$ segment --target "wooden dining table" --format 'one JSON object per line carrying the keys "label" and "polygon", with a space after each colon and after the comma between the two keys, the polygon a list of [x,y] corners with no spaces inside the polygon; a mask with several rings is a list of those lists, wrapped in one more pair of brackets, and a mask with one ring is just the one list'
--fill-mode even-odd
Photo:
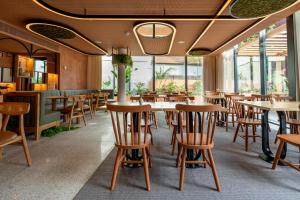
{"label": "wooden dining table", "polygon": [[[156,112],[159,111],[169,111],[173,112],[176,111],[176,105],[179,104],[187,104],[184,102],[143,102],[142,105],[150,105],[151,106],[151,110]],[[200,151],[195,155],[194,151],[191,149],[189,150],[187,150],[187,160],[195,160],[199,159],[201,155],[201,151]],[[141,105],[139,102],[116,102],[111,104],[114,104],[112,105],[128,106],[132,106]],[[201,106],[212,105],[211,103],[205,102],[189,102],[189,105],[196,105]],[[139,159],[138,152],[138,150],[133,150],[131,156],[129,156],[131,160]],[[190,130],[194,129],[193,128],[193,116],[190,116],[189,118]],[[227,108],[220,107],[220,112],[227,110],[225,109]],[[196,166],[191,164],[191,165],[187,167],[193,168]],[[180,128],[180,124],[178,127],[178,132]],[[136,118],[134,117],[133,117],[134,119]]]}
{"label": "wooden dining table", "polygon": [[[279,119],[280,124],[279,125],[279,130],[280,134],[287,134],[286,117],[286,112],[299,112],[300,110],[300,101],[286,102],[276,102],[272,103],[269,101],[238,101],[237,103],[247,106],[251,107],[255,107],[260,109],[263,111],[262,116],[262,149],[263,153],[259,155],[259,157],[268,162],[272,162],[274,160],[274,156],[271,150],[270,149],[269,142],[268,115],[270,111],[277,112]],[[282,149],[281,159],[284,159],[286,156],[287,147],[285,143],[283,150]]]}

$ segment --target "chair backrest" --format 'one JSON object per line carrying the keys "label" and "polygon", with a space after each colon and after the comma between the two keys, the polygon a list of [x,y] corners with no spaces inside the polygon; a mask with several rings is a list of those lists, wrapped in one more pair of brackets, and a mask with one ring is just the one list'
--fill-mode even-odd
{"label": "chair backrest", "polygon": [[30,105],[29,103],[15,102],[7,102],[3,103],[0,103],[0,114],[2,114],[3,115],[2,124],[1,130],[4,131],[6,130],[10,116],[19,116],[19,128],[21,132],[24,132],[24,114],[28,113],[30,109]]}
{"label": "chair backrest", "polygon": [[115,144],[118,146],[128,146],[138,148],[145,144],[147,136],[149,132],[148,128],[149,118],[149,113],[151,110],[151,105],[144,105],[130,106],[120,105],[108,104],[106,109],[110,111],[114,133],[115,139]]}
{"label": "chair backrest", "polygon": [[184,102],[189,98],[186,96],[182,96],[178,95],[176,96],[172,96],[168,98],[168,101],[173,102]]}
{"label": "chair backrest", "polygon": [[241,104],[236,102],[239,101],[243,101],[245,100],[245,96],[243,95],[233,95],[235,96],[231,96],[231,98],[233,109],[238,119],[239,118],[243,118],[245,113],[244,112],[244,106]]}
{"label": "chair backrest", "polygon": [[[186,145],[197,146],[202,146],[211,145],[213,141],[214,134],[217,120],[218,120],[218,114],[222,107],[218,105],[207,105],[203,106],[199,105],[193,105],[177,104],[176,109],[179,113],[179,119],[180,133],[182,141],[185,141],[184,138],[186,138]],[[208,120],[206,123],[206,114],[208,114]],[[185,126],[183,124],[185,122]],[[184,130],[185,127],[185,131]]]}
{"label": "chair backrest", "polygon": [[262,101],[269,101],[271,99],[271,95],[265,95],[255,94],[250,95],[255,99],[253,100]]}
{"label": "chair backrest", "polygon": [[72,102],[72,110],[75,108],[82,108],[86,99],[86,95],[74,95],[76,96],[72,96],[68,98],[69,99],[67,100]]}
{"label": "chair backrest", "polygon": [[156,102],[156,97],[157,99],[156,95],[146,95],[142,96],[143,101],[148,102]]}
{"label": "chair backrest", "polygon": [[210,95],[219,95],[219,92],[213,91],[205,91],[205,95],[209,96]]}

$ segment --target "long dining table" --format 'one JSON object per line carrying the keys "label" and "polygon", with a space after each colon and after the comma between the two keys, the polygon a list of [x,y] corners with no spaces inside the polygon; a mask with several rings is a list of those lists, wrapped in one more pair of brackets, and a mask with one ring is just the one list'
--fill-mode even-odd
{"label": "long dining table", "polygon": [[[269,134],[268,125],[269,121],[268,119],[268,115],[270,111],[277,112],[279,120],[279,130],[280,134],[287,134],[286,117],[286,112],[299,112],[300,110],[300,101],[286,102],[275,102],[271,103],[270,101],[239,101],[236,103],[239,103],[246,106],[259,108],[263,111],[261,119],[262,121],[262,149],[263,153],[259,155],[260,158],[268,162],[272,162],[274,160],[274,156],[270,148],[269,141]],[[287,146],[285,143],[281,155],[281,159],[285,159],[286,156]]]}
{"label": "long dining table", "polygon": [[[150,105],[151,107],[151,111],[155,111],[156,112],[161,111],[165,112],[168,111],[172,112],[176,111],[176,105],[179,104],[187,104],[186,102],[143,102],[142,105]],[[201,155],[201,151],[200,151],[195,155],[193,150],[192,149],[187,151],[187,160],[195,160],[199,159]],[[141,105],[141,103],[139,102],[116,102],[111,104],[114,104],[112,105],[128,106],[132,106]],[[188,104],[191,105],[197,105],[202,106],[209,105],[213,105],[213,104],[206,102],[199,102],[195,101],[197,102],[189,102]],[[132,151],[132,155],[128,157],[133,160],[138,159],[139,159],[138,153],[138,149],[137,151]],[[190,116],[189,119],[190,128],[193,129],[193,124],[192,126],[193,120],[193,116]],[[220,107],[220,112],[226,110],[226,108]],[[187,167],[193,168],[196,166],[191,164],[191,165]],[[178,132],[180,127],[181,126],[178,126]]]}

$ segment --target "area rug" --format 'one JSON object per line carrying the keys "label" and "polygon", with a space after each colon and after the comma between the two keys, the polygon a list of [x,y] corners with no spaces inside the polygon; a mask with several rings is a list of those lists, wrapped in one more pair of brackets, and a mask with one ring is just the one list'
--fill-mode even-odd
{"label": "area rug", "polygon": [[[112,174],[116,151],[115,148],[109,155],[75,197],[75,199],[89,200],[98,199],[135,199],[139,200],[144,199],[170,200],[183,199],[224,199],[228,200],[243,199],[243,200],[264,199],[272,200],[279,199],[291,200],[300,199],[300,173],[288,167],[279,166],[275,171],[271,170],[271,164],[261,160],[258,156],[261,151],[261,145],[259,137],[255,143],[250,142],[248,152],[244,152],[244,140],[238,138],[236,143],[232,142],[234,130],[236,129],[231,127],[227,133],[224,128],[217,127],[215,138],[215,148],[213,152],[222,188],[222,192],[216,192],[215,186],[210,167],[204,168],[186,169],[184,188],[182,192],[178,190],[179,178],[179,168],[176,168],[176,156],[171,156],[171,147],[170,143],[171,131],[165,124],[163,119],[160,118],[158,129],[153,129],[154,144],[151,149],[152,167],[150,170],[151,188],[151,192],[147,192],[145,188],[145,182],[143,168],[121,168],[118,175],[115,191],[111,192],[109,188]],[[298,150],[289,148],[287,158],[297,160],[299,156]],[[270,143],[273,143],[276,131],[276,126],[271,134]],[[276,149],[276,144],[271,144],[274,153]],[[262,130],[258,129],[258,133]]]}

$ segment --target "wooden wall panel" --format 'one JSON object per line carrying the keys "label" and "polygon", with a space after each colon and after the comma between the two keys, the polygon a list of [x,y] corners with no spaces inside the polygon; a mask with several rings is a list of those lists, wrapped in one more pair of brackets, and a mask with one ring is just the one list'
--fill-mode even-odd
{"label": "wooden wall panel", "polygon": [[59,87],[61,90],[70,89],[86,89],[87,87],[87,70],[88,56],[82,54],[66,48],[64,47],[60,47],[59,63],[60,69],[59,68],[60,73],[59,78]]}

